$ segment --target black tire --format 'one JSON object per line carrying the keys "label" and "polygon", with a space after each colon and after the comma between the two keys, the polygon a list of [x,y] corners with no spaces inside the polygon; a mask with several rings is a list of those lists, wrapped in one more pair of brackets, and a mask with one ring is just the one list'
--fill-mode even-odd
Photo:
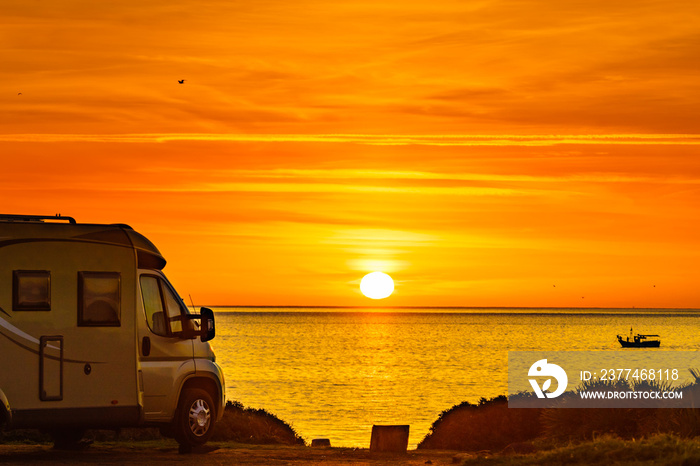
{"label": "black tire", "polygon": [[180,445],[187,447],[202,445],[206,443],[213,433],[214,427],[216,420],[216,409],[211,395],[205,390],[197,388],[189,388],[184,390],[181,396],[175,423],[175,438]]}

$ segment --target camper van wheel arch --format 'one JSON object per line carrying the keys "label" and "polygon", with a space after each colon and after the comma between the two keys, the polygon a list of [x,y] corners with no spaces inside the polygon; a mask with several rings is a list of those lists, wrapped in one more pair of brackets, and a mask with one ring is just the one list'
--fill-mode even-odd
{"label": "camper van wheel arch", "polygon": [[12,423],[12,417],[10,405],[3,391],[0,388],[0,431],[4,429],[4,428]]}
{"label": "camper van wheel arch", "polygon": [[0,406],[0,431],[4,430],[5,426],[9,424],[10,422],[9,415],[7,411],[4,406]]}
{"label": "camper van wheel arch", "polygon": [[175,438],[182,446],[187,447],[202,445],[206,443],[213,433],[214,425],[216,421],[216,407],[212,397],[206,390],[199,388],[185,388],[182,393],[178,407],[175,426]]}

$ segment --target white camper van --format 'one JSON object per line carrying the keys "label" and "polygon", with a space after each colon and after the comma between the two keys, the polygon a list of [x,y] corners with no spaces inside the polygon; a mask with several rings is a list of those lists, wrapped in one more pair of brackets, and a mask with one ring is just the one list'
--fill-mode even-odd
{"label": "white camper van", "polygon": [[38,428],[53,433],[58,441],[78,441],[86,428],[114,428],[134,426],[158,426],[177,440],[184,449],[205,443],[223,414],[225,390],[223,373],[208,342],[215,334],[213,311],[203,307],[200,314],[192,314],[162,272],[166,262],[156,247],[145,237],[123,224],[80,224],[70,217],[0,215],[0,428]]}

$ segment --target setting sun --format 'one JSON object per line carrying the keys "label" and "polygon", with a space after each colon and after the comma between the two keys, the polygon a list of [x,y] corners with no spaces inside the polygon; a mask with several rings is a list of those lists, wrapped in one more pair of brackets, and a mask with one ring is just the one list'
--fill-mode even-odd
{"label": "setting sun", "polygon": [[394,283],[392,279],[389,275],[382,272],[373,272],[364,276],[360,284],[361,292],[367,297],[373,299],[382,299],[386,298],[392,294],[394,290]]}

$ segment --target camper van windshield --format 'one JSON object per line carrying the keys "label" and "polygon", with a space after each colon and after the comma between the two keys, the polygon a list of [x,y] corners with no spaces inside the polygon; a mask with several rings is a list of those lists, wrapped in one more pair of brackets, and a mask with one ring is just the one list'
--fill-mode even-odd
{"label": "camper van windshield", "polygon": [[147,323],[152,332],[158,335],[167,336],[178,334],[183,331],[183,321],[188,325],[192,325],[188,319],[183,319],[183,315],[189,314],[189,311],[182,301],[167,282],[166,280],[159,276],[145,274],[140,277],[141,291]]}

